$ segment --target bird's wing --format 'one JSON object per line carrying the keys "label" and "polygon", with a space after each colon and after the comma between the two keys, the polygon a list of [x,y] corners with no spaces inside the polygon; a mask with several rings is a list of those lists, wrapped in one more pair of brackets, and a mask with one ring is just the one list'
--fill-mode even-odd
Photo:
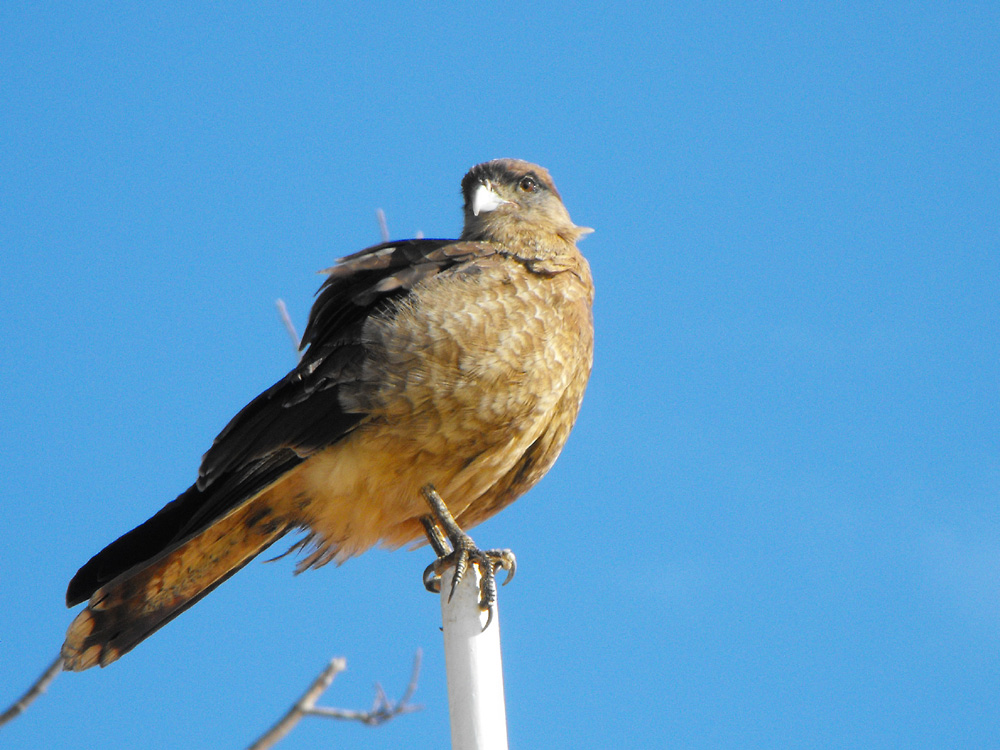
{"label": "bird's wing", "polygon": [[395,305],[419,283],[457,266],[474,267],[476,261],[498,252],[491,244],[446,240],[425,239],[381,244],[340,259],[318,292],[303,338],[304,356],[296,368],[240,411],[225,427],[204,456],[196,483],[155,515],[105,548],[80,569],[69,585],[66,598],[69,607],[90,597],[96,590],[122,574],[163,557],[269,487],[311,455],[345,437],[364,419],[365,414],[346,410],[339,399],[340,386],[356,380],[366,354],[361,335],[365,319],[374,314],[392,314]]}
{"label": "bird's wing", "polygon": [[355,427],[365,415],[346,411],[338,399],[340,386],[357,381],[365,355],[362,328],[369,315],[390,311],[416,284],[458,264],[492,255],[496,250],[489,244],[426,239],[382,244],[340,259],[330,270],[314,304],[300,345],[308,348],[298,366],[283,379],[255,399],[228,423],[203,458],[197,485],[204,490],[219,477],[278,451],[289,450],[302,459],[340,439]]}

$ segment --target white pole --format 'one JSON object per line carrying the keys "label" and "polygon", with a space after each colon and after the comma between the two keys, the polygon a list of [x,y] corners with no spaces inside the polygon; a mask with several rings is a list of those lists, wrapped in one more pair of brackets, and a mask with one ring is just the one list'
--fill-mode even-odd
{"label": "white pole", "polygon": [[449,602],[454,567],[448,568],[441,576],[441,603],[452,739],[452,750],[507,750],[508,746],[499,631],[499,618],[496,603],[489,627],[483,631],[488,615],[479,609],[479,573],[477,565],[470,565]]}

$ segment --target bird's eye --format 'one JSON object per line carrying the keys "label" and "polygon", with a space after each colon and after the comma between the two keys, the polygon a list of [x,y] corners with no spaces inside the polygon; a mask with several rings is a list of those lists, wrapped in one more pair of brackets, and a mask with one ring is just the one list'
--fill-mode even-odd
{"label": "bird's eye", "polygon": [[536,192],[539,187],[535,177],[528,175],[521,179],[519,186],[520,190],[530,193]]}

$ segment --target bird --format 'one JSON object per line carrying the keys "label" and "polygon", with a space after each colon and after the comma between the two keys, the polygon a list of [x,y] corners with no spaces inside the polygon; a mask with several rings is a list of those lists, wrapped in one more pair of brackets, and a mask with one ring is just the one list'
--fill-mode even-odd
{"label": "bird", "polygon": [[[80,568],[67,587],[67,607],[88,602],[70,624],[61,652],[64,669],[77,671],[110,664],[209,593],[288,532],[304,534],[288,551],[301,553],[296,572],[344,561],[376,545],[396,548],[429,540],[440,559],[425,572],[424,585],[437,591],[442,560],[449,556],[460,569],[469,561],[486,568],[484,580],[502,567],[513,573],[513,557],[505,550],[479,551],[464,532],[500,511],[536,484],[559,456],[579,412],[593,363],[593,279],[576,241],[593,230],[573,224],[547,169],[518,159],[497,159],[474,166],[461,181],[464,221],[459,239],[414,239],[380,244],[338,259],[318,291],[301,342],[302,358],[291,372],[244,407],[221,432],[203,456],[195,483],[144,523],[114,541]],[[488,608],[496,589],[483,591],[481,605]]]}

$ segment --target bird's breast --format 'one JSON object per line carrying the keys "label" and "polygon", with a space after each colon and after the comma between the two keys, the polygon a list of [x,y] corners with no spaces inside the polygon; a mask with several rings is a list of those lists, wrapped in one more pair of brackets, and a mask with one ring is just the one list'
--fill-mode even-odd
{"label": "bird's breast", "polygon": [[465,514],[466,522],[477,523],[528,489],[554,461],[576,416],[590,370],[593,344],[589,286],[575,273],[539,277],[511,260],[466,273],[444,274],[422,283],[393,308],[366,321],[362,342],[368,353],[356,382],[340,386],[345,408],[366,414],[362,423],[345,441],[307,462],[302,479],[312,503],[305,523],[335,544],[340,558],[354,554],[379,539],[393,547],[419,537],[418,516],[427,512],[418,492],[427,483],[435,484],[456,517]]}
{"label": "bird's breast", "polygon": [[589,374],[592,346],[588,292],[573,274],[542,276],[531,273],[520,264],[509,260],[476,271],[439,276],[420,286],[388,314],[370,319],[364,333],[370,354],[362,381],[370,385],[371,413],[389,421],[421,422],[442,441],[468,441],[471,435],[483,442],[531,429],[532,422],[552,409],[570,383]]}

